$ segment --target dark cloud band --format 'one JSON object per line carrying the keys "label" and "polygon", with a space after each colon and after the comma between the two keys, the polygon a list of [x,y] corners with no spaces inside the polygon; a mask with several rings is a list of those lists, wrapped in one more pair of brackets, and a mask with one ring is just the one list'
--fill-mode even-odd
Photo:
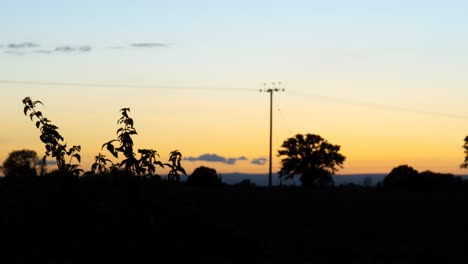
{"label": "dark cloud band", "polygon": [[217,162],[226,164],[233,165],[238,161],[249,160],[244,156],[243,156],[236,158],[228,158],[215,154],[204,154],[197,157],[188,157],[184,158],[184,160],[192,162],[198,161],[213,162]]}
{"label": "dark cloud band", "polygon": [[169,46],[169,45],[165,43],[153,42],[150,42],[146,43],[132,43],[131,45],[132,47],[141,48],[165,48]]}
{"label": "dark cloud band", "polygon": [[252,159],[251,162],[251,164],[258,165],[263,165],[267,163],[268,161],[268,159],[266,158],[255,158],[257,159]]}
{"label": "dark cloud band", "polygon": [[39,47],[39,45],[35,43],[31,42],[23,42],[19,43],[11,43],[4,46],[10,49],[20,49],[31,48],[35,48]]}

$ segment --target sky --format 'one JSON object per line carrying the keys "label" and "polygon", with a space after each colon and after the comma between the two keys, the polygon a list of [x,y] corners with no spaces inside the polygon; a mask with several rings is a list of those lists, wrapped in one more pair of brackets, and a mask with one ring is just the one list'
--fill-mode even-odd
{"label": "sky", "polygon": [[463,140],[468,133],[468,74],[468,33],[468,5],[466,1],[444,0],[366,1],[362,0],[300,1],[249,0],[225,1],[138,0],[132,1],[0,0],[0,121],[0,162],[13,150],[33,149],[42,157],[44,149],[35,126],[23,113],[22,99],[27,96],[45,103],[39,109],[58,126],[68,145],[82,145],[82,169],[89,170],[94,157],[100,152],[110,155],[101,149],[102,144],[116,137],[119,109],[129,107],[139,135],[135,137],[135,148],[155,148],[165,162],[171,150],[180,150],[186,159],[183,163],[189,173],[202,164],[222,172],[268,173],[269,148],[269,96],[258,89],[282,87],[285,91],[274,94],[273,170],[278,171],[281,163],[276,153],[284,140],[299,133],[319,134],[331,143],[341,145],[341,153],[347,158],[339,174],[368,173],[387,173],[397,165],[408,164],[416,169],[459,174],[467,173],[458,166],[464,160]]}

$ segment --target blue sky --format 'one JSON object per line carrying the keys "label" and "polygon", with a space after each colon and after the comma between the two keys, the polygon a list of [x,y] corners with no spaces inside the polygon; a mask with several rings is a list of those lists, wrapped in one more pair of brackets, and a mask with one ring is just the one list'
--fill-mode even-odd
{"label": "blue sky", "polygon": [[[76,87],[72,85],[20,85],[0,82],[0,87],[4,92],[3,112],[0,117],[10,121],[13,128],[0,130],[0,142],[7,142],[0,158],[13,149],[30,146],[26,133],[15,143],[10,143],[22,130],[33,129],[15,108],[23,97],[28,95],[44,101],[65,132],[84,144],[90,158],[99,150],[98,146],[114,133],[115,114],[120,107],[132,107],[148,135],[143,134],[141,141],[151,143],[151,135],[158,134],[159,138],[192,157],[213,153],[226,157],[247,157],[252,160],[267,157],[267,96],[256,92],[266,82],[284,81],[287,92],[275,98],[276,129],[275,146],[279,146],[282,140],[297,133],[317,133],[342,147],[349,157],[344,169],[350,172],[385,172],[402,162],[415,164],[419,171],[430,167],[434,170],[458,172],[457,166],[462,160],[461,143],[468,130],[466,123],[468,42],[468,3],[464,1],[252,1],[0,1],[0,80],[114,84],[187,87],[183,90],[98,87]],[[84,135],[73,130],[85,126],[86,122],[104,128],[95,135]],[[201,91],[190,87],[233,88],[229,92],[222,90]],[[195,131],[191,134],[178,132],[188,127]],[[160,114],[157,119],[160,125],[154,124],[154,113]],[[164,153],[172,147],[161,146]],[[246,165],[240,169],[254,171]],[[239,168],[222,168],[233,172]],[[108,119],[109,123],[102,124],[101,119]],[[19,47],[30,42],[30,47]],[[76,117],[81,112],[87,117]],[[210,133],[203,129],[211,127]]]}

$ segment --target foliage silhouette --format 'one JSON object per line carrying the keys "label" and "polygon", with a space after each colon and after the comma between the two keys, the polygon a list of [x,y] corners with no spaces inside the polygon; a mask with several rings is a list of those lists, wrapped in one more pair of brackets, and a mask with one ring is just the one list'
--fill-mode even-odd
{"label": "foliage silhouette", "polygon": [[460,177],[455,177],[455,175],[451,174],[442,173],[438,173],[430,171],[426,171],[419,173],[422,181],[421,186],[426,191],[444,191],[457,189],[462,187],[462,181]]}
{"label": "foliage silhouette", "polygon": [[166,163],[165,165],[169,166],[171,169],[168,175],[168,181],[171,182],[180,182],[180,176],[179,172],[184,173],[182,174],[186,175],[186,173],[185,169],[181,166],[182,154],[177,150],[170,152],[169,162],[171,163]]}
{"label": "foliage silhouette", "polygon": [[466,136],[464,140],[464,145],[462,146],[464,150],[465,156],[464,162],[460,165],[460,167],[465,169],[468,168],[468,136]]}
{"label": "foliage silhouette", "polygon": [[[41,163],[46,165],[46,157],[49,156],[56,159],[57,165],[60,173],[73,175],[78,177],[83,170],[79,168],[79,164],[73,164],[73,159],[76,159],[80,164],[81,158],[80,154],[81,148],[80,146],[73,146],[67,149],[67,144],[63,143],[64,139],[58,131],[58,127],[52,124],[50,120],[44,117],[41,111],[36,111],[36,106],[39,104],[43,105],[42,101],[33,101],[30,97],[26,97],[22,101],[24,105],[24,114],[30,117],[31,121],[36,120],[35,126],[40,130],[41,134],[40,139],[45,144],[46,152]],[[69,159],[67,164],[66,157],[67,155]]]}
{"label": "foliage silhouette", "polygon": [[[106,148],[115,158],[119,158],[119,153],[123,154],[124,158],[120,163],[112,164],[112,168],[114,169],[123,167],[128,175],[139,176],[160,176],[156,174],[156,167],[164,168],[164,165],[170,166],[169,179],[176,179],[176,182],[180,180],[178,172],[186,174],[184,169],[181,165],[181,160],[182,154],[177,150],[170,153],[170,157],[169,159],[172,163],[168,164],[168,163],[165,164],[158,160],[159,155],[155,149],[139,149],[140,158],[138,160],[134,151],[134,144],[132,136],[138,134],[134,126],[134,120],[129,116],[130,108],[124,108],[120,110],[122,115],[117,122],[118,124],[123,125],[117,131],[117,138],[107,142],[102,145],[102,149]],[[93,170],[104,167],[109,160],[103,155],[99,154],[96,158],[95,166],[91,169]],[[119,142],[119,147],[114,146],[113,142]]]}
{"label": "foliage silhouette", "polygon": [[333,186],[333,181],[332,176],[345,161],[345,157],[339,153],[340,149],[340,145],[332,145],[319,135],[309,134],[304,135],[298,134],[294,137],[289,138],[283,142],[282,147],[278,152],[278,157],[287,156],[281,160],[281,169],[279,172],[280,177],[286,179],[291,179],[300,174],[300,179],[304,187],[310,187],[327,188]]}
{"label": "foliage silhouette", "polygon": [[196,168],[192,174],[188,177],[187,182],[188,185],[197,186],[217,186],[221,184],[216,171],[215,169],[203,166]]}
{"label": "foliage silhouette", "polygon": [[106,167],[107,163],[110,163],[112,167],[113,164],[112,161],[106,158],[104,154],[103,156],[100,152],[96,157],[95,155],[95,161],[92,165],[91,169],[91,173],[96,174],[103,174],[107,172],[107,168]]}
{"label": "foliage silhouette", "polygon": [[4,162],[2,168],[3,173],[7,177],[18,177],[27,178],[37,176],[36,165],[38,161],[38,157],[36,152],[32,150],[19,150],[9,153],[7,158]]}
{"label": "foliage silhouette", "polygon": [[395,168],[383,179],[383,188],[389,190],[412,191],[444,191],[462,189],[463,187],[463,182],[461,178],[451,174],[438,173],[430,171],[419,172],[413,168],[407,165],[401,165]]}
{"label": "foliage silhouette", "polygon": [[393,168],[391,172],[384,178],[383,183],[383,187],[387,189],[404,190],[413,190],[421,187],[422,179],[418,171],[410,166],[406,165],[400,165],[400,166]]}
{"label": "foliage silhouette", "polygon": [[[157,160],[158,154],[156,150],[150,149],[139,149],[138,152],[142,156],[138,160],[134,151],[134,144],[132,136],[138,134],[135,128],[133,119],[129,116],[130,108],[124,108],[120,110],[122,115],[118,120],[117,123],[123,126],[117,130],[118,138],[103,144],[102,149],[105,147],[116,159],[119,153],[123,154],[124,158],[120,163],[114,164],[120,168],[124,168],[129,175],[154,175],[156,171],[156,164],[162,168],[165,166],[161,162]],[[120,146],[116,147],[112,144],[115,142],[119,142]]]}

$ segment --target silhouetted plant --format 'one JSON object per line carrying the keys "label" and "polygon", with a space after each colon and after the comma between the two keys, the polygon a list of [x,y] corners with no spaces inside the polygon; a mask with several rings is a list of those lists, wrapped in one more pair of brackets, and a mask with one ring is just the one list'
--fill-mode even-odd
{"label": "silhouetted plant", "polygon": [[97,174],[103,174],[107,172],[107,168],[106,167],[107,163],[110,163],[112,167],[113,164],[112,161],[106,158],[106,156],[100,153],[96,156],[95,157],[95,161],[92,165],[91,170],[92,173]]}
{"label": "silhouetted plant", "polygon": [[[39,101],[33,101],[30,97],[26,97],[22,101],[24,105],[24,114],[29,116],[32,121],[36,118],[36,127],[40,130],[41,134],[40,139],[45,144],[46,152],[42,160],[43,164],[46,164],[46,157],[49,156],[56,159],[56,161],[59,171],[62,173],[78,176],[83,170],[79,168],[79,164],[72,164],[74,158],[80,163],[81,162],[81,158],[80,154],[81,148],[80,146],[73,146],[67,150],[67,143],[63,144],[64,139],[58,131],[58,127],[52,124],[50,120],[44,117],[41,111],[36,111],[36,106],[39,104],[44,105]],[[66,156],[70,157],[68,164],[66,161]]]}
{"label": "silhouetted plant", "polygon": [[220,181],[218,177],[217,173],[215,169],[203,166],[196,168],[192,174],[188,177],[187,182],[188,185],[207,186],[215,186],[220,185]]}
{"label": "silhouetted plant", "polygon": [[463,147],[465,155],[465,157],[464,161],[460,166],[460,167],[465,169],[468,168],[468,136],[466,136],[464,140],[464,144]]}
{"label": "silhouetted plant", "polygon": [[[138,160],[134,151],[134,143],[132,137],[133,135],[137,135],[137,131],[134,127],[134,120],[129,116],[130,108],[124,108],[120,110],[122,114],[117,123],[123,126],[117,130],[118,138],[103,144],[102,149],[106,148],[114,157],[118,158],[118,154],[121,153],[124,155],[124,159],[119,163],[115,163],[114,170],[117,166],[120,168],[124,168],[129,175],[156,175],[156,165],[163,168],[164,164],[157,159],[159,156],[156,150],[150,149],[139,149],[140,158]],[[121,146],[116,147],[112,144],[117,141]]]}
{"label": "silhouetted plant", "polygon": [[308,187],[312,187],[327,188],[333,185],[332,175],[341,167],[346,158],[340,152],[340,145],[333,145],[329,143],[319,135],[309,134],[304,135],[298,134],[294,137],[292,137],[283,142],[282,149],[278,151],[278,157],[287,156],[280,161],[282,166],[279,172],[280,177],[284,177],[284,179],[291,179],[299,174],[303,186]]}
{"label": "silhouetted plant", "polygon": [[179,172],[184,173],[182,174],[186,175],[186,173],[185,169],[181,166],[182,154],[177,150],[170,152],[170,154],[169,161],[172,163],[166,163],[165,165],[169,166],[171,169],[169,173],[168,174],[168,181],[171,182],[180,182],[180,176]]}
{"label": "silhouetted plant", "polygon": [[3,173],[7,177],[30,177],[37,176],[36,165],[38,161],[38,157],[36,152],[32,150],[18,150],[10,153],[7,158],[4,162],[2,168]]}
{"label": "silhouetted plant", "polygon": [[138,160],[137,173],[138,174],[149,175],[151,176],[156,175],[156,165],[160,166],[162,169],[164,166],[162,162],[157,160],[157,157],[159,157],[159,155],[156,150],[150,149],[139,149],[138,151],[141,155],[140,159]]}

